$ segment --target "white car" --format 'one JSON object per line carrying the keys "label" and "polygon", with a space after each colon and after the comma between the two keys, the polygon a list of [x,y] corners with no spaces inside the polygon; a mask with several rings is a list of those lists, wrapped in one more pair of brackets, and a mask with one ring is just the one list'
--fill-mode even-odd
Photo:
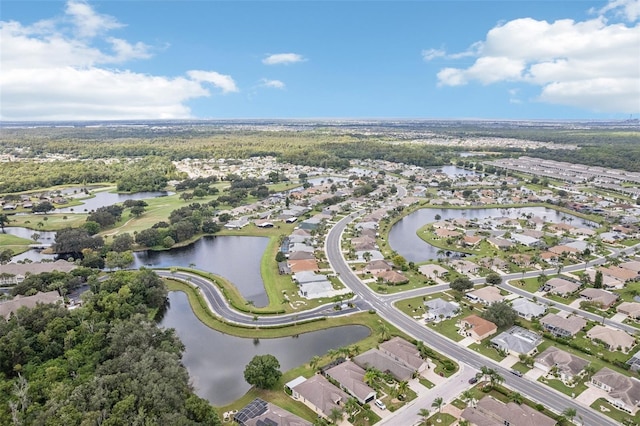
{"label": "white car", "polygon": [[375,403],[376,406],[382,410],[384,410],[386,409],[386,405],[379,399],[376,399],[374,403]]}

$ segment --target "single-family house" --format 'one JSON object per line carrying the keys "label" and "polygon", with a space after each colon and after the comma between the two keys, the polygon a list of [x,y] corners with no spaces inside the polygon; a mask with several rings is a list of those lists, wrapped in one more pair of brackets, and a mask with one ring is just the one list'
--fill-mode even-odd
{"label": "single-family house", "polygon": [[550,346],[535,358],[534,363],[534,367],[538,368],[547,374],[554,370],[559,378],[566,383],[570,382],[582,372],[589,363],[589,361],[572,354],[564,351],[554,346]]}
{"label": "single-family house", "polygon": [[592,376],[590,383],[608,393],[606,399],[613,405],[634,415],[638,410],[638,406],[640,402],[640,381],[617,372],[605,367],[600,370]]}
{"label": "single-family house", "polygon": [[455,269],[462,274],[477,274],[480,268],[478,264],[462,259],[458,259],[460,260],[451,261],[451,266]]}
{"label": "single-family house", "polygon": [[319,267],[317,262],[315,258],[311,259],[307,259],[293,260],[290,257],[287,262],[287,265],[291,272],[296,273],[307,271],[311,271],[315,272],[319,271]]}
{"label": "single-family house", "polygon": [[554,313],[550,313],[540,319],[540,323],[544,329],[558,337],[573,337],[586,326],[587,320],[579,316],[573,315],[566,318],[560,316]]}
{"label": "single-family house", "polygon": [[490,396],[486,396],[479,400],[476,405],[465,408],[461,413],[461,417],[473,425],[482,426],[500,426],[504,425],[515,426],[555,426],[557,421],[524,404],[517,404],[513,402],[504,403],[495,399]]}
{"label": "single-family house", "polygon": [[549,248],[548,251],[560,256],[560,255],[565,254],[575,254],[579,252],[577,248],[565,245],[558,245]]}
{"label": "single-family house", "polygon": [[325,374],[339,383],[341,387],[358,400],[362,404],[371,402],[377,395],[376,391],[367,385],[364,381],[365,369],[364,369],[351,361],[346,361],[326,370]]}
{"label": "single-family house", "polygon": [[618,350],[626,354],[635,344],[635,338],[632,336],[621,330],[615,329],[600,325],[596,325],[587,332],[587,337],[593,340],[596,339],[604,344],[609,350],[614,351]]}
{"label": "single-family house", "polygon": [[416,371],[404,365],[385,353],[378,349],[373,348],[353,358],[353,362],[366,370],[370,368],[374,368],[382,372],[389,374],[399,381],[406,381],[410,380],[415,372]]}
{"label": "single-family house", "polygon": [[619,267],[635,272],[637,276],[640,276],[640,261],[635,260],[626,262],[620,264]]}
{"label": "single-family house", "polygon": [[390,285],[397,285],[402,284],[408,282],[409,279],[400,272],[393,270],[389,271],[385,271],[380,273],[376,275],[379,280]]}
{"label": "single-family house", "polygon": [[561,278],[550,278],[542,287],[542,291],[562,296],[566,296],[576,291],[580,288],[580,284]]}
{"label": "single-family house", "polygon": [[15,296],[13,299],[0,303],[0,317],[7,319],[20,308],[25,307],[31,309],[35,307],[39,304],[53,304],[58,303],[63,304],[64,300],[56,290],[52,291],[46,292],[38,292],[37,294],[30,296]]}
{"label": "single-family house", "polygon": [[482,237],[474,235],[465,235],[462,240],[462,245],[469,247],[473,247],[477,246],[482,240]]}
{"label": "single-family house", "polygon": [[472,301],[477,303],[481,303],[488,306],[496,302],[501,302],[504,298],[500,293],[500,289],[496,287],[490,286],[486,286],[467,293],[466,292],[466,297]]}
{"label": "single-family house", "polygon": [[522,355],[530,355],[534,353],[537,347],[543,340],[541,336],[534,332],[518,326],[513,326],[508,330],[491,339],[490,341],[492,346],[506,353],[512,354],[517,356]]}
{"label": "single-family house", "polygon": [[428,368],[428,363],[422,358],[419,350],[415,345],[399,337],[395,337],[380,344],[379,349],[398,362],[415,371],[421,372]]}
{"label": "single-family house", "polygon": [[312,423],[297,416],[285,410],[278,406],[258,398],[256,398],[246,406],[239,410],[234,414],[233,419],[239,426],[262,426],[266,425],[273,426],[312,426]]}
{"label": "single-family house", "polygon": [[[602,284],[603,288],[608,289],[622,289],[625,283],[609,275],[605,275],[603,272],[602,277]],[[585,270],[585,273],[591,283],[595,283],[595,279],[597,271],[593,268],[589,268]]]}
{"label": "single-family house", "polygon": [[47,273],[56,271],[68,273],[79,267],[74,263],[61,259],[54,262],[44,262],[20,263],[16,263],[0,264],[0,284],[7,285],[13,285],[23,281],[28,274],[34,275],[42,273]]}
{"label": "single-family house", "polygon": [[608,309],[614,305],[618,299],[618,295],[602,289],[592,288],[586,288],[579,293],[581,298],[594,303],[598,305],[600,309],[604,310]]}
{"label": "single-family house", "polygon": [[497,249],[502,251],[503,250],[507,250],[514,246],[514,243],[511,241],[503,238],[497,237],[492,237],[494,238],[489,238],[488,237],[487,242]]}
{"label": "single-family house", "polygon": [[632,270],[617,266],[611,266],[607,267],[603,267],[597,268],[605,275],[610,276],[616,279],[625,283],[638,279],[639,277],[638,273]]}
{"label": "single-family house", "polygon": [[377,275],[383,272],[390,271],[392,270],[392,266],[386,261],[381,259],[371,261],[364,267],[364,271],[372,274]]}
{"label": "single-family house", "polygon": [[292,261],[295,260],[315,259],[315,255],[311,252],[303,251],[297,251],[295,252],[290,252],[287,258]]}
{"label": "single-family house", "polygon": [[287,385],[291,389],[293,398],[302,402],[317,413],[327,418],[333,409],[341,410],[348,399],[349,395],[341,389],[332,384],[329,380],[317,373],[308,379]]}
{"label": "single-family house", "polygon": [[512,307],[517,314],[521,317],[529,321],[534,318],[540,317],[544,314],[546,310],[546,306],[536,303],[525,298],[518,298],[512,302]]}
{"label": "single-family house", "polygon": [[630,318],[636,320],[640,319],[640,303],[636,302],[623,302],[616,307],[617,312],[627,315]]}
{"label": "single-family house", "polygon": [[419,272],[429,278],[434,278],[432,279],[440,278],[444,276],[450,272],[447,269],[439,265],[435,264],[426,264],[422,265],[418,268]]}
{"label": "single-family house", "polygon": [[524,245],[528,247],[536,247],[540,245],[541,243],[539,239],[528,235],[526,235],[519,233],[514,233],[512,234],[511,235],[511,240],[517,243]]}
{"label": "single-family house", "polygon": [[484,319],[474,314],[460,320],[459,325],[460,329],[459,332],[464,336],[473,338],[477,343],[497,332],[497,326],[492,322]]}
{"label": "single-family house", "polygon": [[637,352],[632,355],[632,357],[625,363],[630,366],[630,370],[635,372],[639,370],[640,370],[640,352]]}
{"label": "single-family house", "polygon": [[441,320],[453,318],[455,316],[460,312],[460,306],[455,302],[446,301],[440,298],[428,300],[423,302],[426,312],[424,317],[426,321],[433,321],[437,322]]}

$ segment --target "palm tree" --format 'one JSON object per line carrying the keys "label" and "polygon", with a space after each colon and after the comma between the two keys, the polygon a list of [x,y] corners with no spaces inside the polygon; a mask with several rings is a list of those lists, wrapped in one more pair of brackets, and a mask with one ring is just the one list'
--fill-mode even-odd
{"label": "palm tree", "polygon": [[390,337],[389,330],[388,326],[384,323],[381,323],[380,330],[379,329],[380,335],[380,339],[381,341],[385,341],[389,339]]}
{"label": "palm tree", "polygon": [[356,398],[350,397],[346,402],[344,406],[344,409],[348,415],[350,417],[354,416],[356,412],[360,409],[360,406]]}
{"label": "palm tree", "polygon": [[492,370],[492,372],[489,377],[491,388],[494,388],[495,385],[498,385],[503,383],[505,379],[504,378],[504,377],[499,374],[494,370]]}
{"label": "palm tree", "polygon": [[440,412],[444,402],[442,397],[438,397],[436,398],[435,398],[431,405],[432,407],[437,409],[439,414]]}
{"label": "palm tree", "polygon": [[572,422],[574,417],[577,415],[577,411],[575,408],[571,407],[567,407],[562,413],[562,416]]}
{"label": "palm tree", "polygon": [[333,360],[337,359],[340,355],[340,353],[339,349],[331,349],[327,351],[327,355]]}
{"label": "palm tree", "polygon": [[421,425],[426,426],[428,423],[428,419],[430,415],[430,411],[429,410],[425,408],[421,408],[418,413],[422,420]]}
{"label": "palm tree", "polygon": [[465,391],[464,390],[460,396],[461,400],[468,404],[469,402],[473,400],[473,393],[471,390],[467,389]]}
{"label": "palm tree", "polygon": [[494,370],[486,366],[482,366],[480,369],[480,373],[479,371],[476,375],[476,379],[486,381],[494,372]]}
{"label": "palm tree", "polygon": [[342,419],[343,415],[343,411],[337,408],[332,408],[329,414],[329,419],[333,424],[337,424],[338,421]]}
{"label": "palm tree", "polygon": [[381,375],[381,373],[378,369],[374,368],[368,368],[364,375],[364,382],[370,386],[374,387],[373,386],[376,381],[380,379]]}
{"label": "palm tree", "polygon": [[316,355],[312,357],[309,363],[310,367],[312,370],[316,370],[316,369],[321,358],[317,355]]}
{"label": "palm tree", "polygon": [[406,396],[407,393],[409,389],[409,386],[407,381],[402,381],[398,383],[397,387],[398,395],[401,396]]}
{"label": "palm tree", "polygon": [[356,356],[360,351],[360,349],[358,345],[356,344],[349,347],[349,352],[348,356],[351,357]]}
{"label": "palm tree", "polygon": [[514,402],[519,405],[521,405],[523,401],[523,397],[520,393],[516,392],[511,392],[509,396],[510,401]]}
{"label": "palm tree", "polygon": [[460,421],[459,419],[458,426],[470,426],[470,422],[469,421],[465,419],[461,419]]}

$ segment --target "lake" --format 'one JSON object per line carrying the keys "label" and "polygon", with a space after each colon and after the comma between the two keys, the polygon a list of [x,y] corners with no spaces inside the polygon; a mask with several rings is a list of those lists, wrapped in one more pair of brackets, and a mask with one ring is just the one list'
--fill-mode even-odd
{"label": "lake", "polygon": [[[252,387],[244,381],[243,373],[245,367],[255,355],[272,354],[278,359],[283,372],[306,363],[315,355],[322,355],[331,349],[352,345],[370,335],[370,330],[363,326],[346,326],[302,334],[297,337],[290,337],[271,339],[255,339],[234,337],[211,329],[199,321],[192,311],[186,296],[183,292],[169,292],[170,307],[160,324],[161,327],[174,328],[185,347],[182,361],[189,372],[191,380],[197,394],[217,406],[229,404],[246,393]],[[256,335],[260,336],[260,331],[256,329]]]}
{"label": "lake", "polygon": [[135,259],[132,268],[147,267],[170,267],[174,266],[191,267],[219,275],[227,279],[236,286],[244,298],[253,302],[256,307],[267,306],[269,301],[265,289],[260,270],[261,259],[270,239],[263,237],[235,236],[206,236],[188,246],[164,251],[142,251],[134,253]]}
{"label": "lake", "polygon": [[418,210],[403,218],[393,226],[389,234],[389,245],[407,260],[417,263],[437,259],[438,248],[431,245],[420,239],[417,234],[418,229],[429,223],[436,222],[435,216],[440,214],[441,220],[461,218],[481,220],[487,218],[495,218],[502,217],[517,218],[529,214],[540,217],[550,223],[560,223],[563,217],[573,218],[578,225],[583,219],[545,207],[525,207],[502,209],[497,208],[481,209],[466,209],[427,208]]}
{"label": "lake", "polygon": [[83,204],[72,207],[67,207],[55,209],[53,213],[85,213],[96,210],[99,208],[123,202],[127,200],[141,200],[172,195],[173,193],[165,191],[145,192],[126,194],[113,193],[108,191],[102,191],[91,194],[95,196],[91,198],[80,200]]}

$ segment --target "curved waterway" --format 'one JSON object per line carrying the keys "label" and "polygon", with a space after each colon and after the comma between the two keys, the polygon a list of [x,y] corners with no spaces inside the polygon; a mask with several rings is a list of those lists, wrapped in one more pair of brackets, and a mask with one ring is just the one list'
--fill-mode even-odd
{"label": "curved waterway", "polygon": [[[418,229],[427,224],[441,220],[462,218],[482,220],[488,218],[498,218],[502,217],[521,218],[523,214],[540,217],[547,222],[556,223],[561,222],[563,217],[574,219],[572,224],[576,226],[582,223],[583,219],[545,207],[523,207],[521,208],[493,208],[483,209],[479,208],[469,209],[427,208],[418,210],[408,215],[396,223],[389,232],[388,244],[408,261],[416,262],[424,262],[430,260],[437,259],[438,248],[427,243],[418,237],[417,233]],[[441,219],[435,219],[436,215],[440,215]],[[594,225],[591,221],[588,225]]]}
{"label": "curved waterway", "polygon": [[[296,337],[288,337],[272,339],[255,339],[235,337],[210,329],[198,320],[190,307],[187,296],[182,292],[169,292],[170,306],[160,324],[161,327],[173,328],[185,346],[182,361],[188,371],[196,393],[217,406],[229,404],[246,393],[251,387],[244,379],[243,373],[245,367],[255,355],[272,354],[278,359],[283,372],[308,362],[313,356],[325,354],[328,350],[351,345],[368,336],[371,331],[365,326],[345,326],[301,334]],[[260,337],[260,331],[256,330],[256,336]]]}
{"label": "curved waterway", "polygon": [[261,260],[269,241],[267,237],[233,236],[220,236],[216,237],[206,236],[187,246],[164,251],[153,251],[149,250],[134,253],[135,259],[132,268],[147,267],[171,267],[176,266],[191,267],[219,275],[227,279],[236,286],[243,297],[247,300],[253,302],[255,307],[262,307],[267,306],[269,301],[265,290],[260,268]]}
{"label": "curved waterway", "polygon": [[85,213],[96,210],[99,208],[104,207],[123,202],[127,200],[141,200],[167,196],[173,194],[173,192],[162,191],[130,193],[115,193],[107,191],[93,193],[93,197],[80,200],[83,204],[70,207],[66,207],[53,210],[56,213]]}

